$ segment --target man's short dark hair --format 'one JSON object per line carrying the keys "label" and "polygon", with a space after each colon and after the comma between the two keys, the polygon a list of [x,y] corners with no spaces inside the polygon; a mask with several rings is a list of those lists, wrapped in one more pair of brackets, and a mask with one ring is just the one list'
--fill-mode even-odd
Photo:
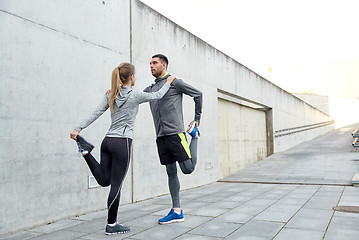
{"label": "man's short dark hair", "polygon": [[166,64],[166,70],[167,68],[169,63],[168,59],[165,55],[161,54],[157,54],[151,57],[154,58],[158,58],[162,61],[160,62],[165,62]]}

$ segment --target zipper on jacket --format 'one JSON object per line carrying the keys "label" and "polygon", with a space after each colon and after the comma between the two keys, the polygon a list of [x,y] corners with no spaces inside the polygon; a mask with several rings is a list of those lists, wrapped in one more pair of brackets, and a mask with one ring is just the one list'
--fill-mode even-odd
{"label": "zipper on jacket", "polygon": [[123,134],[124,136],[127,126],[127,124],[124,129]]}
{"label": "zipper on jacket", "polygon": [[164,126],[161,115],[160,107],[160,103],[162,100],[163,99],[159,99],[158,102],[158,115],[159,113],[160,124],[162,132],[161,131],[160,135],[165,135],[165,131]]}

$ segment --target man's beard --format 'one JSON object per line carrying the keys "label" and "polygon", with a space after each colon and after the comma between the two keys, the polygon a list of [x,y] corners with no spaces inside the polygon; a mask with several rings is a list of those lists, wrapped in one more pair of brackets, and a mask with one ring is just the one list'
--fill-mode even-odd
{"label": "man's beard", "polygon": [[160,75],[159,73],[152,73],[153,76],[157,78],[161,76]]}

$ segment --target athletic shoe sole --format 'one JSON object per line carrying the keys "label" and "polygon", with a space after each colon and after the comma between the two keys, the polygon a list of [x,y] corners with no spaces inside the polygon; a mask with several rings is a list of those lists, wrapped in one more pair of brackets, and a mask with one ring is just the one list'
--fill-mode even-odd
{"label": "athletic shoe sole", "polygon": [[180,222],[184,222],[186,220],[183,218],[181,219],[174,219],[170,221],[166,222],[162,222],[158,221],[158,223],[162,225],[174,223]]}
{"label": "athletic shoe sole", "polygon": [[92,150],[95,146],[91,143],[84,139],[82,136],[78,135],[77,138],[77,142],[80,146],[82,150],[81,153],[83,155],[85,155],[92,151]]}
{"label": "athletic shoe sole", "polygon": [[122,231],[120,232],[111,233],[105,232],[106,235],[111,235],[124,234],[129,232],[131,231]]}
{"label": "athletic shoe sole", "polygon": [[195,126],[195,122],[191,122],[188,126],[189,128],[185,131],[190,134],[190,132],[192,132]]}

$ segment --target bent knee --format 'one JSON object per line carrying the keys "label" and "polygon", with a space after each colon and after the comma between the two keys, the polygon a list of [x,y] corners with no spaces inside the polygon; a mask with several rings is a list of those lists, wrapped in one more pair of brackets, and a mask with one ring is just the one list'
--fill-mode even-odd
{"label": "bent knee", "polygon": [[192,170],[186,170],[181,172],[185,173],[183,174],[190,174],[194,171]]}
{"label": "bent knee", "polygon": [[183,165],[181,168],[182,172],[185,174],[190,174],[194,171],[194,167],[193,166],[189,166]]}
{"label": "bent knee", "polygon": [[110,180],[99,180],[101,181],[97,181],[99,185],[103,187],[107,187],[110,186]]}
{"label": "bent knee", "polygon": [[107,187],[111,185],[109,183],[106,183],[102,184],[98,184],[103,187]]}

